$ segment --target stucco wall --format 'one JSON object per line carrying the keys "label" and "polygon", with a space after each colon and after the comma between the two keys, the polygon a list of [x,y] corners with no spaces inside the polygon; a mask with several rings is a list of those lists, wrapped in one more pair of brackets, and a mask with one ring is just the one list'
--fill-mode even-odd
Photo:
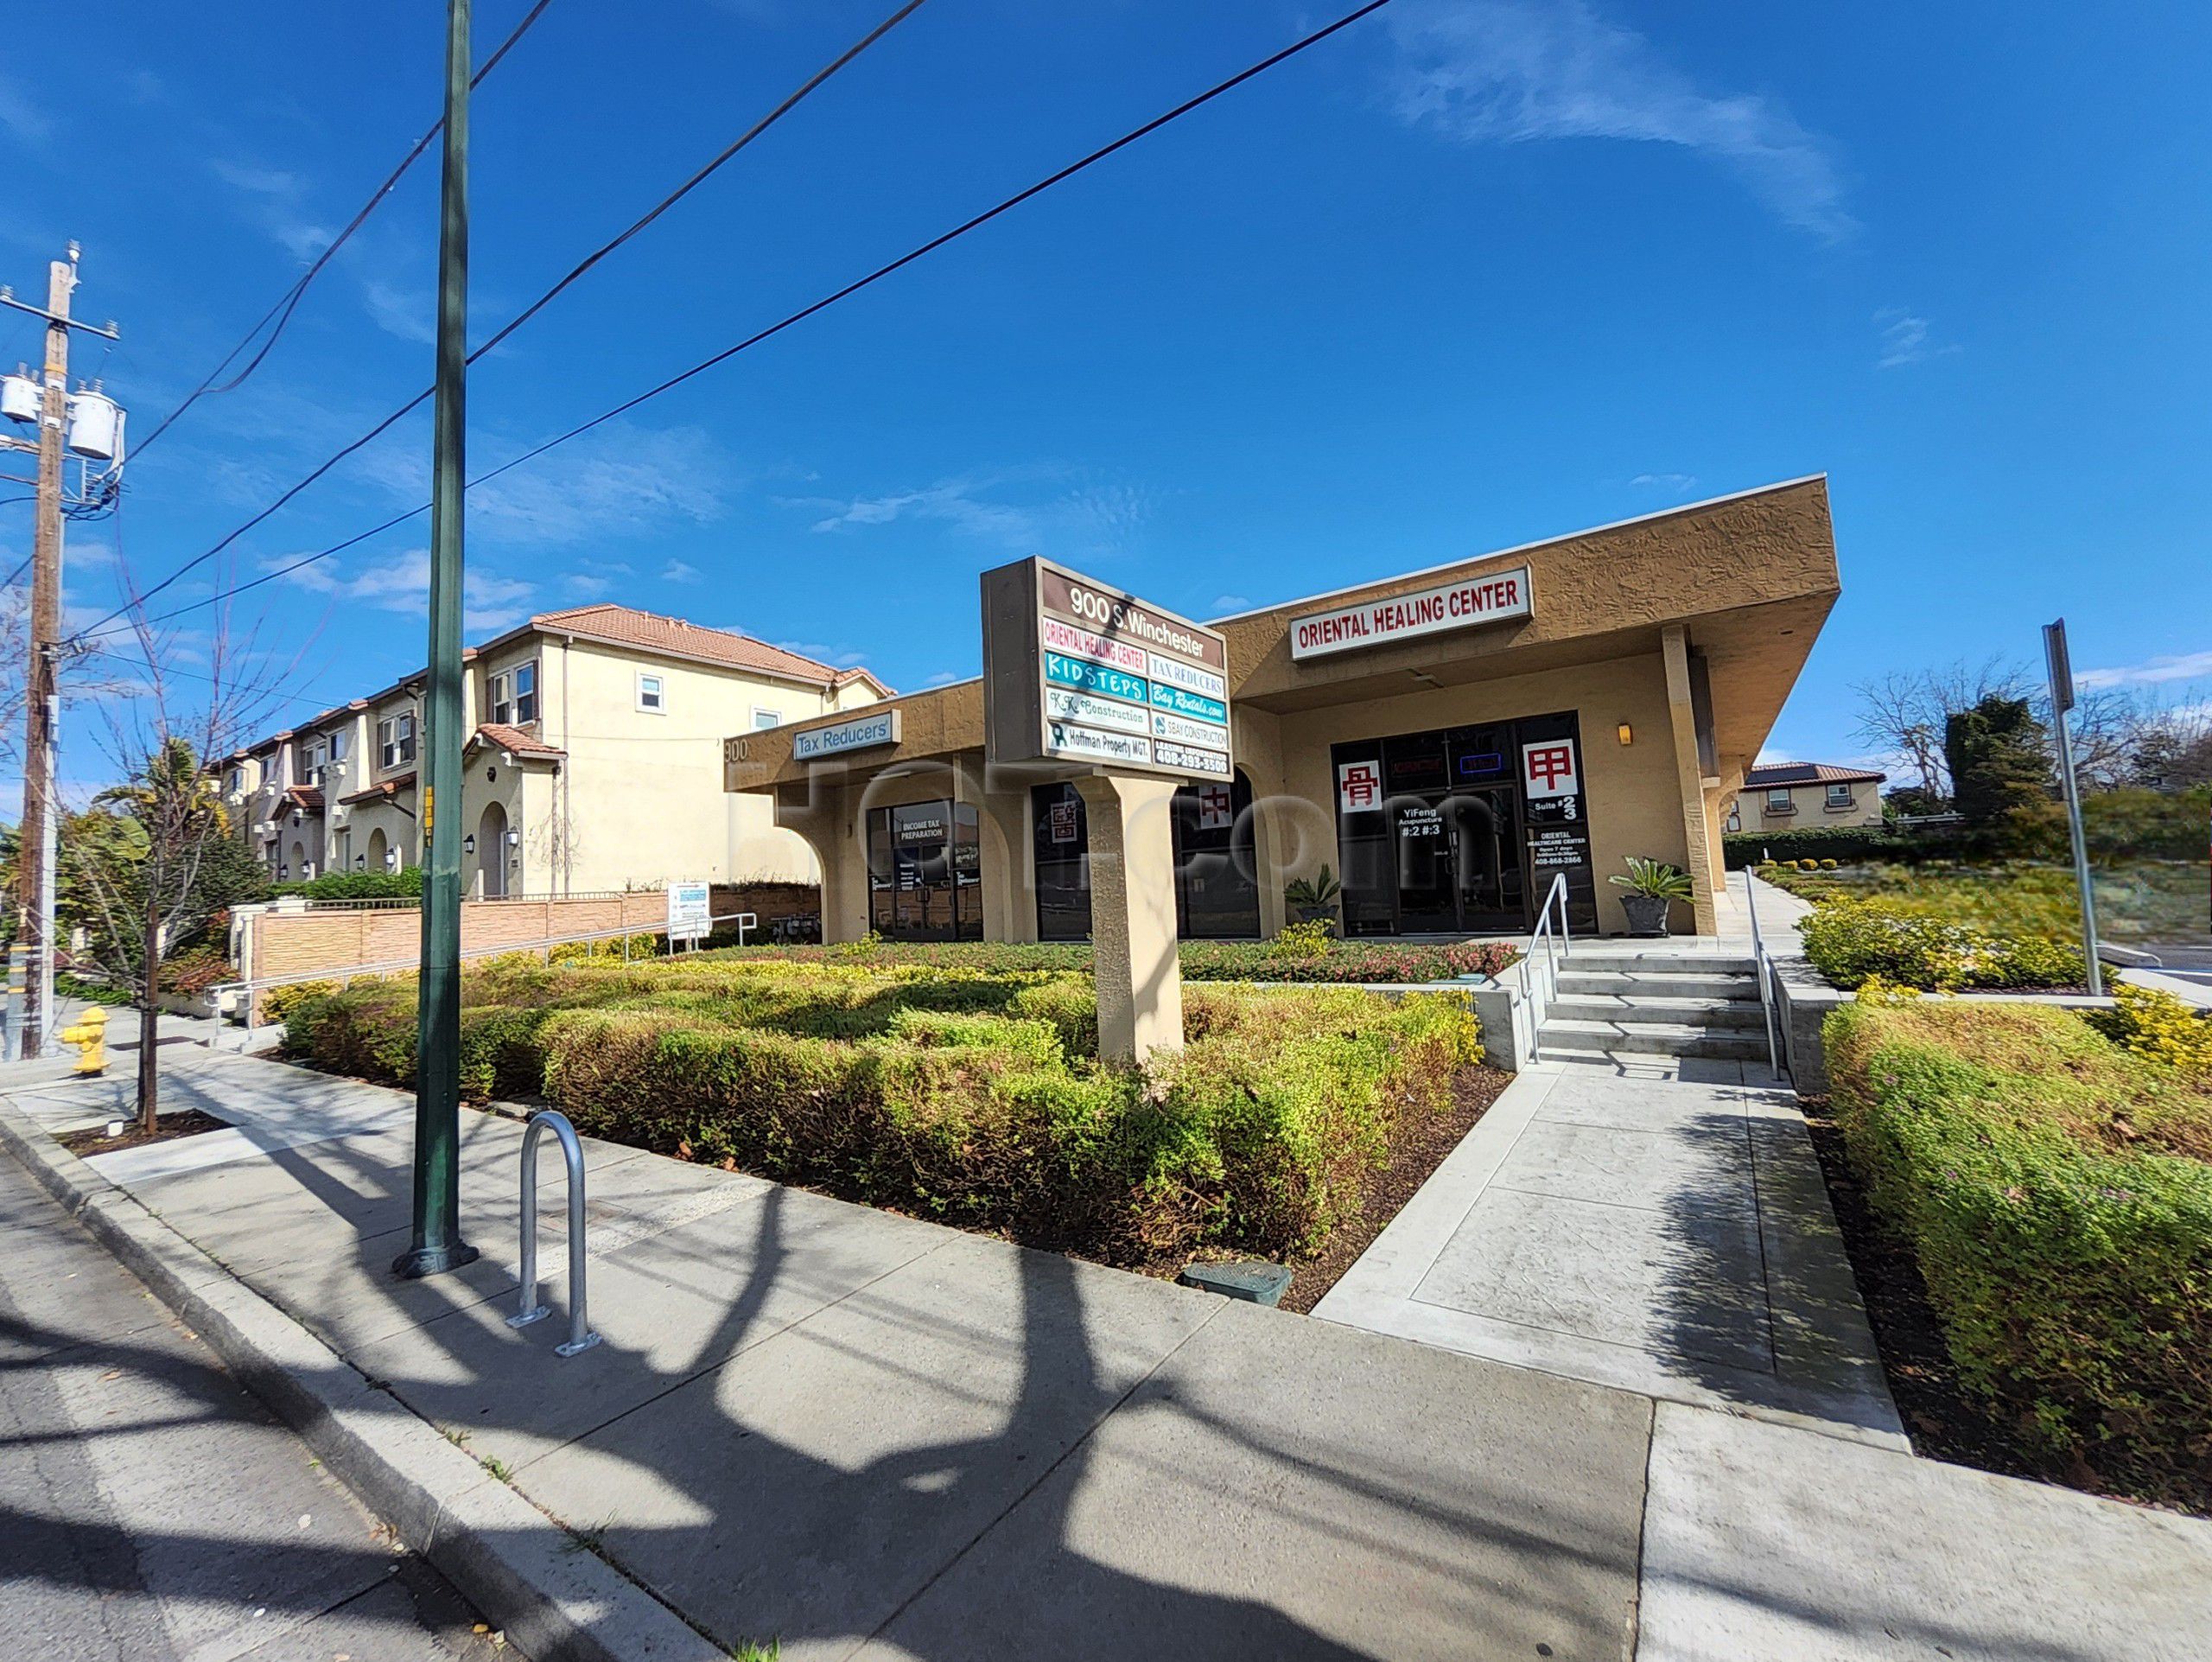
{"label": "stucco wall", "polygon": [[1795,812],[1788,814],[1770,814],[1765,808],[1769,793],[1765,788],[1743,788],[1735,798],[1743,831],[1880,825],[1883,822],[1880,785],[1872,781],[1853,781],[1853,806],[1847,811],[1830,811],[1827,806],[1825,784],[1798,785],[1789,788]]}

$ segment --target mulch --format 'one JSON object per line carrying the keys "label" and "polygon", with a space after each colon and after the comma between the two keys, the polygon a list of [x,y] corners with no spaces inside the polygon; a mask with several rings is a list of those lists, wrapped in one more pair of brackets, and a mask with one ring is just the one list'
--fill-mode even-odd
{"label": "mulch", "polygon": [[1433,1115],[1402,1114],[1391,1133],[1389,1162],[1373,1172],[1365,1188],[1360,1216],[1333,1229],[1316,1258],[1294,1262],[1292,1281],[1280,1308],[1304,1315],[1309,1312],[1367,1249],[1466,1135],[1511,1080],[1512,1075],[1493,1067],[1478,1067],[1463,1069],[1455,1080],[1452,1103],[1445,1111]]}
{"label": "mulch", "polygon": [[124,1134],[111,1138],[104,1135],[104,1127],[67,1132],[55,1138],[64,1149],[80,1158],[175,1140],[178,1138],[229,1128],[229,1124],[197,1109],[160,1114],[156,1130],[149,1135],[143,1131],[135,1118],[130,1118]]}

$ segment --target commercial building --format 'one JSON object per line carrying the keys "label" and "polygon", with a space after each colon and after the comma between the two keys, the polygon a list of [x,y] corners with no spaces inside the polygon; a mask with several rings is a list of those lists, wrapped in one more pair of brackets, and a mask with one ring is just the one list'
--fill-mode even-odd
{"label": "commercial building", "polygon": [[1821,826],[1844,827],[1880,825],[1884,818],[1879,790],[1887,775],[1877,771],[1821,763],[1793,762],[1756,766],[1746,771],[1740,794],[1729,803],[1724,829],[1728,832],[1789,830]]}
{"label": "commercial building", "polygon": [[[986,742],[986,685],[979,679],[889,701],[857,717],[730,734],[724,750],[727,790],[773,805],[775,822],[805,837],[820,863],[825,938],[1070,939],[1090,933],[1097,780],[1130,755],[1189,780],[1172,795],[1173,892],[1145,895],[1185,936],[1266,936],[1286,921],[1285,884],[1340,874],[1342,928],[1350,936],[1456,934],[1525,930],[1556,876],[1579,927],[1625,927],[1611,876],[1631,856],[1656,856],[1690,872],[1696,898],[1677,908],[1677,929],[1713,931],[1722,823],[1840,591],[1825,478],[1815,476],[1221,619],[1182,638],[1176,659],[1075,608],[1046,601],[1047,717],[1070,725],[1058,753],[1009,763]],[[1207,641],[1225,649],[1218,699],[1202,692]],[[1226,756],[1204,749],[1215,721],[1228,729]],[[1116,666],[1125,651],[1152,664],[1151,678]]]}
{"label": "commercial building", "polygon": [[[464,893],[482,897],[561,895],[650,886],[677,879],[817,881],[817,865],[804,840],[777,827],[766,803],[724,798],[720,789],[720,750],[725,735],[861,707],[888,691],[866,670],[841,670],[753,638],[610,603],[542,614],[464,654]],[[419,672],[367,697],[326,710],[226,760],[222,783],[238,831],[276,879],[306,880],[332,870],[396,870],[421,860],[417,768],[423,673]]]}

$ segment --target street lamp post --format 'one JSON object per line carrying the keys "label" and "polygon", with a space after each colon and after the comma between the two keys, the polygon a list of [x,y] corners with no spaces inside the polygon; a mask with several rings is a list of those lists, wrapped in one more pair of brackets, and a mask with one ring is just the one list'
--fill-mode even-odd
{"label": "street lamp post", "polygon": [[458,1213],[459,960],[462,719],[461,639],[467,242],[467,163],[470,73],[469,0],[449,0],[437,325],[428,671],[423,713],[420,819],[424,845],[415,1156],[410,1245],[392,1265],[402,1277],[420,1277],[461,1267],[479,1256],[461,1237]]}

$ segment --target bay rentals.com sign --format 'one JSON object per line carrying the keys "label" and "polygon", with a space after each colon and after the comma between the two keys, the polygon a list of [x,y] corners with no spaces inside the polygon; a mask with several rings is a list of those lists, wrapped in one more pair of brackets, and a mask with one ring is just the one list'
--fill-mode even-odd
{"label": "bay rentals.com sign", "polygon": [[1291,653],[1295,661],[1358,648],[1370,647],[1467,627],[1532,616],[1530,568],[1524,566],[1481,575],[1409,594],[1395,595],[1295,618],[1290,623]]}

